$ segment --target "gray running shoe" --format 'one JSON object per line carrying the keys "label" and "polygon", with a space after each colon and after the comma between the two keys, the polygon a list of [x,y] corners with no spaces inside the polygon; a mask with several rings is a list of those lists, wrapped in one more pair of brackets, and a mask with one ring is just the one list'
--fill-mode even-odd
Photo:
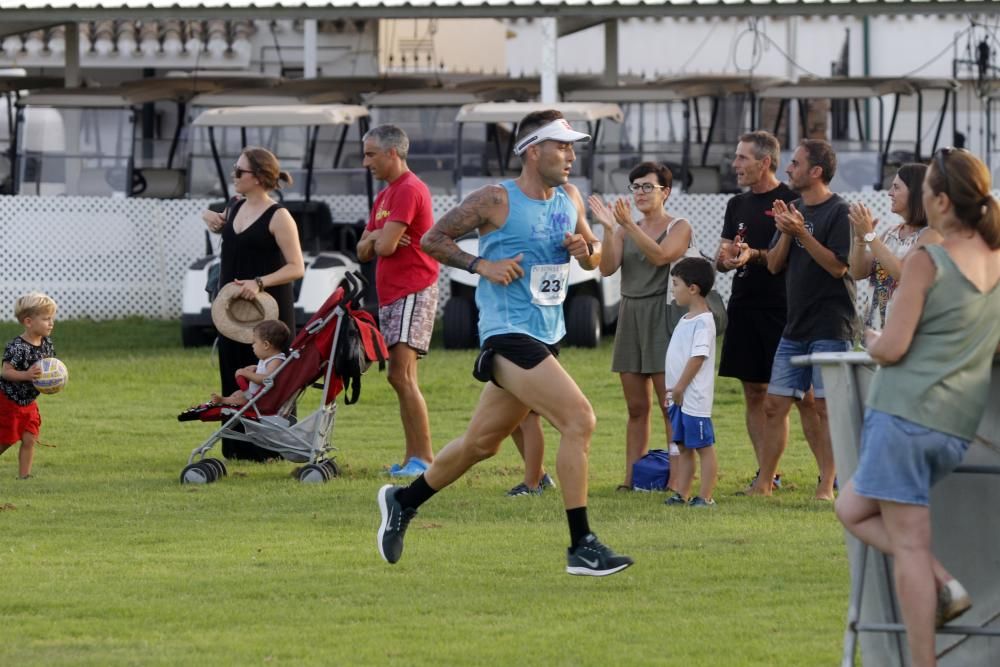
{"label": "gray running shoe", "polygon": [[688,503],[688,507],[708,507],[708,508],[716,506],[716,501],[713,499],[705,499],[699,496],[694,496]]}
{"label": "gray running shoe", "polygon": [[553,478],[547,473],[542,475],[539,483],[539,487],[543,490],[547,488],[557,488],[557,485]]}
{"label": "gray running shoe", "polygon": [[678,493],[673,493],[675,494],[671,496],[664,501],[664,504],[670,506],[685,506],[689,503],[685,498]]}
{"label": "gray running shoe", "polygon": [[543,487],[541,486],[534,488],[528,487],[525,483],[521,483],[511,489],[505,495],[509,497],[514,497],[530,495],[541,495],[543,492]]}
{"label": "gray running shoe", "polygon": [[590,533],[582,539],[576,547],[568,550],[567,555],[567,572],[572,575],[603,576],[614,574],[627,568],[633,564],[633,560],[629,557],[616,554],[612,549],[601,543],[594,534]]}
{"label": "gray running shoe", "polygon": [[417,511],[411,508],[405,508],[395,499],[396,491],[402,487],[390,485],[384,485],[378,493],[378,503],[381,515],[381,522],[378,532],[378,547],[380,555],[390,564],[396,563],[402,555],[404,535],[410,521],[416,515]]}

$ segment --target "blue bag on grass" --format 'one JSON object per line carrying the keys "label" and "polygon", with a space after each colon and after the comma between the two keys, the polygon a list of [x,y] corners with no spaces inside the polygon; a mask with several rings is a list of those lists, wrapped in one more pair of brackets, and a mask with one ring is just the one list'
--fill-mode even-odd
{"label": "blue bag on grass", "polygon": [[664,490],[668,482],[670,464],[668,450],[653,449],[633,464],[632,478],[634,490],[651,491]]}

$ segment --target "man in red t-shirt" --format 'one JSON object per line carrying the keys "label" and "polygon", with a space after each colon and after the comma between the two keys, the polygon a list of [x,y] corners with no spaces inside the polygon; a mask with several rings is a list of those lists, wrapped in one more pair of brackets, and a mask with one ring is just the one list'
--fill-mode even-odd
{"label": "man in red t-shirt", "polygon": [[364,166],[370,170],[374,178],[389,183],[375,198],[370,218],[357,248],[358,259],[364,263],[376,258],[376,288],[379,301],[380,328],[390,352],[387,377],[397,394],[405,437],[406,450],[403,465],[393,464],[389,472],[395,476],[419,476],[428,468],[433,458],[428,413],[417,379],[417,360],[428,352],[437,307],[438,295],[437,283],[439,264],[420,249],[421,236],[434,225],[431,197],[428,188],[407,166],[408,138],[404,131],[394,125],[381,125],[368,131],[364,138]]}

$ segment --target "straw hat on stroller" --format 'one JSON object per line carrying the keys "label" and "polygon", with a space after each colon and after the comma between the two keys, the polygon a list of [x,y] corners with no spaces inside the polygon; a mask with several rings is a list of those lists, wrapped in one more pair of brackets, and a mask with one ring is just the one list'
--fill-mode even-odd
{"label": "straw hat on stroller", "polygon": [[266,292],[261,292],[252,300],[240,297],[242,288],[233,281],[222,288],[213,303],[211,312],[214,325],[220,334],[237,342],[252,343],[254,326],[265,320],[278,319],[279,308],[276,300]]}

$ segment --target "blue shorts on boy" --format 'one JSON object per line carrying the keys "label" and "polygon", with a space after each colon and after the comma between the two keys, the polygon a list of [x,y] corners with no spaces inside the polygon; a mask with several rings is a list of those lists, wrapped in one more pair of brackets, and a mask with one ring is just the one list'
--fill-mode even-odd
{"label": "blue shorts on boy", "polygon": [[859,495],[879,500],[927,506],[929,501],[930,488],[960,464],[970,443],[959,437],[938,431],[891,414],[868,408],[865,414],[858,466],[852,478],[856,491]]}
{"label": "blue shorts on boy", "polygon": [[688,415],[683,412],[680,406],[672,403],[667,410],[671,425],[671,441],[689,449],[698,449],[711,446],[715,443],[714,428],[710,417],[700,417]]}

